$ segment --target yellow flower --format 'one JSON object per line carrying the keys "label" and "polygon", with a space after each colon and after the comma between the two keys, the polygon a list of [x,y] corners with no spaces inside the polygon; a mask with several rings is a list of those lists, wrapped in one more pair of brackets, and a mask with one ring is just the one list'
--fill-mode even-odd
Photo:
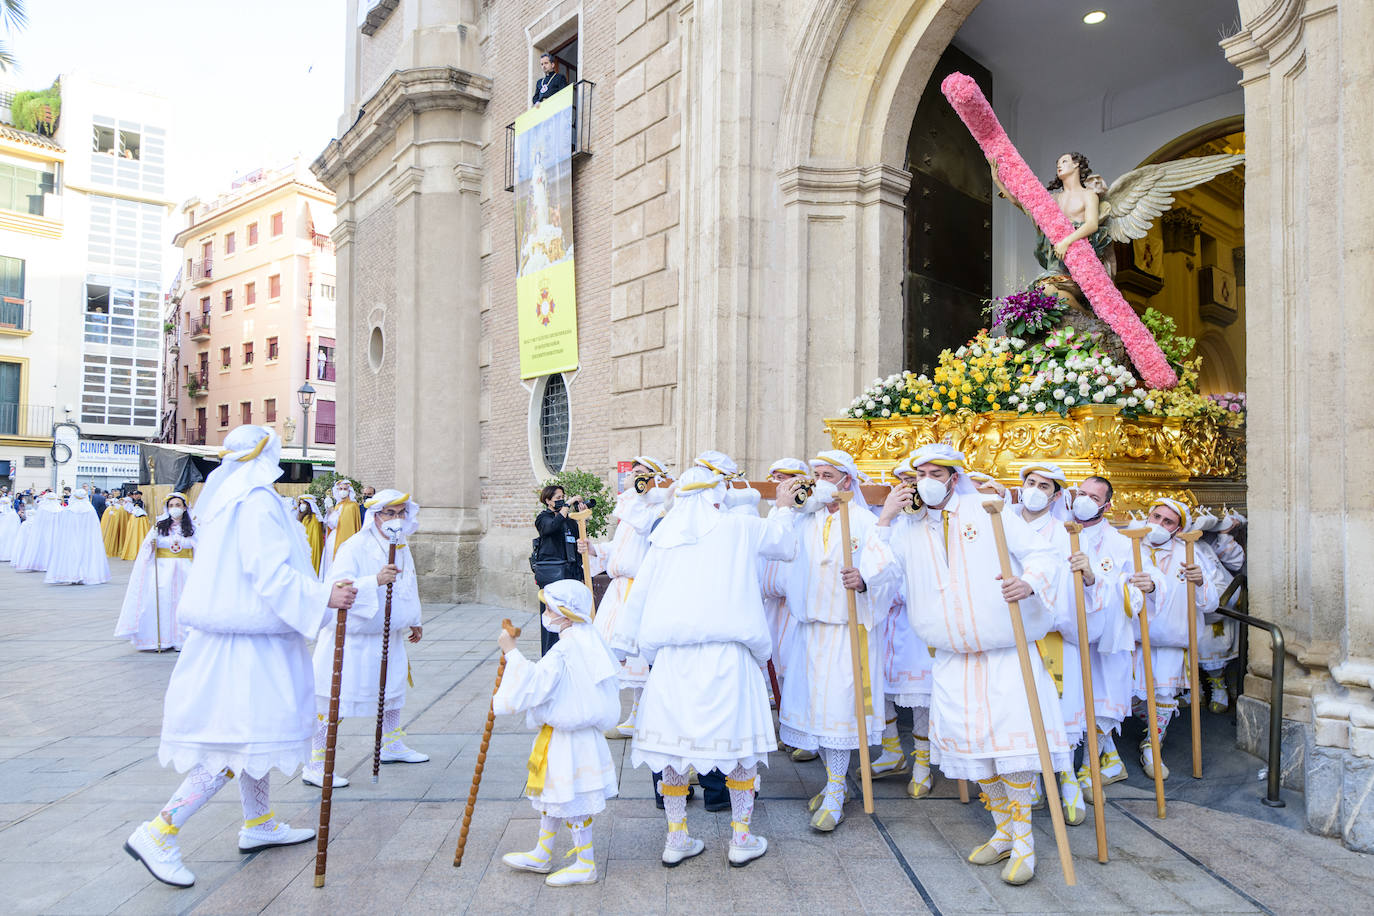
{"label": "yellow flower", "polygon": [[971,393],[972,389],[972,385],[968,382],[964,382],[960,387],[960,391],[966,394]]}
{"label": "yellow flower", "polygon": [[965,395],[962,399],[962,405],[967,406],[971,404],[969,397]]}
{"label": "yellow flower", "polygon": [[908,410],[911,405],[911,400],[908,398],[903,398],[900,402],[900,409],[904,410]]}
{"label": "yellow flower", "polygon": [[946,405],[946,409],[950,411],[954,411],[957,406],[955,402],[951,400]]}
{"label": "yellow flower", "polygon": [[990,403],[989,410],[1001,410],[1000,406],[998,402],[994,400]]}

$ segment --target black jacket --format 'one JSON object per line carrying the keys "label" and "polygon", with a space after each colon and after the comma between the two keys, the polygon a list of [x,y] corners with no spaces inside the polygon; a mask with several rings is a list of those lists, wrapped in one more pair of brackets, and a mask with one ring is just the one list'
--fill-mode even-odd
{"label": "black jacket", "polygon": [[576,522],[563,516],[559,513],[546,509],[537,516],[535,524],[539,537],[535,556],[535,560],[561,560],[580,564],[580,556],[575,548],[579,532]]}
{"label": "black jacket", "polygon": [[562,73],[556,73],[550,78],[541,76],[536,83],[536,88],[532,98],[532,104],[536,104],[550,97],[568,86],[568,79]]}
{"label": "black jacket", "polygon": [[106,505],[105,496],[98,494],[91,497],[91,502],[96,511],[99,518],[103,518],[103,514],[106,509]]}

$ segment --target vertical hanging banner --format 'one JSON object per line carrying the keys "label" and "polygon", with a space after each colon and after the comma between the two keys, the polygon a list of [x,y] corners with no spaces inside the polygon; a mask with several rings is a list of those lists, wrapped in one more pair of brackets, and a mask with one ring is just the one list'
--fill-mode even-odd
{"label": "vertical hanging banner", "polygon": [[517,253],[516,288],[517,297],[520,373],[522,380],[576,369],[579,365],[574,270],[572,180],[573,90],[571,85],[518,117],[515,123],[515,222]]}

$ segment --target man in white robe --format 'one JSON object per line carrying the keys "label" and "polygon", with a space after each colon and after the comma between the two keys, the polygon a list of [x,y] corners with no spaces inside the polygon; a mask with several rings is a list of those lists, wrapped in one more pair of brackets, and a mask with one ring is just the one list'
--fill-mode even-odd
{"label": "man in white robe", "polygon": [[771,638],[759,594],[756,566],[759,556],[787,558],[795,548],[792,505],[795,482],[781,483],[775,504],[784,510],[767,519],[721,510],[727,488],[720,474],[695,466],[681,476],[671,509],[650,536],[651,546],[617,626],[612,646],[618,655],[642,655],[652,666],[641,703],[631,751],[631,763],[663,772],[661,789],[669,828],[661,861],[670,868],[703,851],[704,843],[688,835],[685,816],[689,766],[704,774],[715,768],[726,774],[732,813],[732,837],[726,858],[739,867],[766,853],[767,840],[749,832],[757,768],[777,746],[764,678],[759,666],[771,650]]}
{"label": "man in white robe", "polygon": [[[613,516],[618,523],[609,545],[592,545],[593,555],[603,561],[611,582],[596,611],[594,626],[604,639],[609,640],[614,633],[617,619],[631,591],[649,545],[648,536],[663,512],[667,489],[656,484],[670,480],[658,459],[642,454],[633,459],[630,485],[617,496]],[[619,688],[631,691],[631,708],[624,721],[606,731],[606,738],[623,739],[631,737],[643,688],[648,676],[648,666],[638,656],[625,660],[619,671]]]}
{"label": "man in white robe", "polygon": [[[1142,560],[1159,573],[1147,583],[1142,580],[1140,587],[1145,592],[1151,647],[1150,651],[1156,710],[1155,720],[1161,751],[1167,726],[1178,710],[1178,695],[1192,688],[1185,660],[1189,646],[1187,589],[1194,588],[1198,630],[1204,626],[1204,615],[1216,609],[1219,596],[1215,571],[1206,555],[1195,551],[1194,564],[1186,564],[1186,545],[1174,535],[1189,529],[1192,514],[1186,504],[1172,498],[1159,498],[1151,506],[1146,520],[1149,530],[1142,545],[1149,555]],[[1138,654],[1135,673],[1137,712],[1148,718],[1148,686],[1144,679],[1143,652]],[[1147,735],[1140,745],[1141,766],[1147,776],[1153,779],[1155,763]],[[1170,772],[1161,759],[1162,775],[1166,780]]]}
{"label": "man in white robe", "polygon": [[97,514],[84,488],[78,488],[73,493],[65,509],[59,514],[51,559],[44,580],[46,584],[100,584],[109,581],[110,571]]}
{"label": "man in white robe", "polygon": [[[1094,709],[1093,714],[1099,748],[1099,763],[1104,786],[1128,778],[1114,741],[1132,706],[1135,637],[1131,622],[1143,606],[1143,593],[1129,582],[1134,572],[1131,541],[1108,522],[1114,491],[1109,479],[1090,475],[1079,486],[1070,506],[1074,519],[1082,525],[1078,552],[1070,557],[1070,570],[1083,572]],[[1086,760],[1076,773],[1081,787],[1090,788],[1090,769]]]}
{"label": "man in white robe", "polygon": [[[790,567],[787,562],[762,558],[759,563],[760,586],[765,612],[773,638],[772,663],[779,684],[785,682],[789,668],[789,661],[794,653],[796,632],[795,621],[786,608],[786,582]],[[770,465],[768,479],[778,484],[793,478],[806,478],[810,473],[809,465],[799,459],[783,458]],[[815,752],[793,751],[794,759],[815,759]],[[770,508],[770,515],[779,511],[775,506]],[[781,696],[773,698],[780,705]]]}
{"label": "man in white robe", "polygon": [[12,568],[22,572],[46,571],[53,552],[59,515],[63,511],[60,495],[48,490],[40,496],[36,503],[26,514],[26,520],[21,529],[11,561]]}
{"label": "man in white robe", "polygon": [[[862,501],[860,473],[848,452],[834,450],[822,452],[810,462],[817,488],[797,529],[798,546],[788,580],[786,604],[797,625],[796,650],[790,666],[796,676],[784,685],[779,717],[781,740],[794,747],[818,752],[826,766],[827,782],[822,792],[811,800],[811,827],[820,832],[832,832],[843,818],[846,779],[853,749],[881,742],[884,723],[881,714],[882,669],[876,632],[891,604],[896,576],[877,581],[892,563],[885,544],[874,536],[875,518]],[[852,592],[856,601],[863,681],[856,683],[849,625],[849,597]],[[838,494],[851,493],[849,512],[851,564],[845,564]],[[855,695],[862,692],[865,715],[862,725],[856,720]],[[860,563],[870,571],[867,577],[860,575]]]}
{"label": "man in white robe", "polygon": [[[387,586],[391,584],[392,600],[389,637],[387,647],[388,664],[382,725],[383,731],[382,763],[424,763],[430,757],[405,745],[400,719],[406,697],[408,666],[406,642],[418,643],[422,637],[421,610],[414,560],[403,540],[418,529],[418,505],[398,490],[388,488],[375,495],[367,504],[368,513],[359,532],[341,545],[330,570],[330,578],[351,580],[359,593],[347,615],[338,718],[355,717],[374,720],[378,709]],[[336,621],[327,621],[318,634],[313,659],[317,722],[310,761],[303,770],[302,782],[322,787],[335,649]],[[348,779],[337,773],[332,777],[335,789],[349,784]],[[394,566],[388,562],[391,538],[398,544]]]}
{"label": "man in white robe", "polygon": [[308,841],[316,835],[312,829],[294,829],[276,820],[270,804],[269,770],[276,768],[289,775],[309,756],[314,724],[314,690],[307,640],[317,633],[333,607],[350,607],[357,592],[347,583],[323,584],[316,579],[305,543],[271,486],[280,475],[281,440],[267,428],[245,425],[227,434],[219,466],[209,475],[197,503],[199,548],[177,612],[190,631],[168,684],[158,761],[188,775],[155,819],[139,824],[123,846],[159,880],[176,887],[191,887],[195,877],[183,864],[176,836],[188,819],[234,776],[238,774],[245,822],[237,835],[241,853]]}
{"label": "man in white robe", "polygon": [[[1033,877],[1035,863],[1030,811],[1040,762],[1010,618],[1008,602],[1019,601],[1027,640],[1039,640],[1051,629],[1059,590],[1065,587],[1067,566],[1049,544],[1037,538],[1015,512],[1002,512],[1013,576],[1003,581],[991,518],[963,467],[963,454],[946,445],[934,444],[918,449],[910,458],[925,511],[915,518],[902,517],[914,498],[909,485],[894,486],[877,521],[876,536],[887,542],[905,579],[908,613],[916,631],[935,651],[930,722],[931,758],[949,778],[977,779],[983,789],[983,801],[994,817],[996,833],[970,855],[969,862],[988,865],[1009,859],[1000,876],[1009,884],[1023,884]],[[1054,684],[1038,653],[1032,651],[1029,658],[1053,767],[1057,771],[1068,768],[1071,757]]]}

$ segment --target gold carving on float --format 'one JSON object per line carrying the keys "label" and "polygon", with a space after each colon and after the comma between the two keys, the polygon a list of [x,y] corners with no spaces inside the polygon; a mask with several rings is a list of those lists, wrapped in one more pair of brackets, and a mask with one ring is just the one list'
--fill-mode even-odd
{"label": "gold carving on float", "polygon": [[922,445],[942,441],[965,453],[969,468],[989,473],[1007,485],[1019,484],[1021,467],[1036,460],[1050,460],[1060,465],[1072,481],[1096,474],[1111,480],[1116,491],[1114,505],[1118,519],[1131,510],[1145,509],[1158,496],[1178,497],[1191,505],[1242,508],[1245,503],[1245,437],[1243,429],[1227,427],[1210,418],[1122,417],[1116,407],[1085,406],[1072,409],[1068,417],[1057,415],[1030,417],[1012,412],[975,412],[882,419],[830,419],[825,422],[834,447],[852,453],[861,469],[880,480],[905,456]]}

